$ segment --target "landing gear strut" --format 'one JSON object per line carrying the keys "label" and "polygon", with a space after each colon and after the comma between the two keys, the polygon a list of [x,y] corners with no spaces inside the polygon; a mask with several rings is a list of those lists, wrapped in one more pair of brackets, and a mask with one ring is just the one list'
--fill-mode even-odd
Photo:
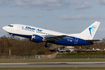
{"label": "landing gear strut", "polygon": [[46,42],[45,47],[50,47],[50,44]]}
{"label": "landing gear strut", "polygon": [[8,34],[12,37],[13,41],[15,38],[13,34]]}

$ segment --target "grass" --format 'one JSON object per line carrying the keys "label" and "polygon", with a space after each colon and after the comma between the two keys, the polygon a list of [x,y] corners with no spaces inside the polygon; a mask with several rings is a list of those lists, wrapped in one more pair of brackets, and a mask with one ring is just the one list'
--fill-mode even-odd
{"label": "grass", "polygon": [[99,51],[95,52],[84,52],[72,53],[67,53],[63,55],[69,55],[71,56],[74,55],[72,56],[77,55],[75,56],[82,55],[95,55],[100,56],[101,55],[105,55],[105,51]]}
{"label": "grass", "polygon": [[105,70],[105,68],[19,68],[15,69],[17,68],[11,68],[13,69],[10,68],[8,69],[0,69],[1,70]]}
{"label": "grass", "polygon": [[0,63],[29,63],[42,62],[105,62],[105,59],[0,59]]}

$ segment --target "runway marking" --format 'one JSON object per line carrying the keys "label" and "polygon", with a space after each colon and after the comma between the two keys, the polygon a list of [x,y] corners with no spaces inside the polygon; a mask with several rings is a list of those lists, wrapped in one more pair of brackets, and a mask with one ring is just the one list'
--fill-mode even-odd
{"label": "runway marking", "polygon": [[43,63],[39,62],[41,63],[0,63],[0,68],[76,68],[74,67],[79,68],[105,68],[105,62],[41,62]]}
{"label": "runway marking", "polygon": [[0,63],[0,65],[75,65],[82,64],[80,65],[85,64],[87,65],[88,64],[105,64],[105,62],[41,62],[43,63],[40,62],[38,63]]}

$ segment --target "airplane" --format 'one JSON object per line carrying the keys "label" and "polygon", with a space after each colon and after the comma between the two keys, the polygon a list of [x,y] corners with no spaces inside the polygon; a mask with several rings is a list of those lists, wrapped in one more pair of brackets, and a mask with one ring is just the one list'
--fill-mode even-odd
{"label": "airplane", "polygon": [[45,29],[40,28],[27,25],[17,24],[11,24],[7,26],[4,26],[3,29],[4,30],[10,34],[12,36],[18,36],[22,37],[29,38],[30,41],[39,43],[40,42],[46,42],[45,47],[49,47],[49,44],[48,43],[58,44],[58,45],[73,46],[77,46],[90,45],[94,44],[95,41],[100,41],[98,40],[93,40],[93,38],[100,24],[100,22],[96,21],[95,22],[83,31],[84,32],[73,34],[69,34],[58,32]]}

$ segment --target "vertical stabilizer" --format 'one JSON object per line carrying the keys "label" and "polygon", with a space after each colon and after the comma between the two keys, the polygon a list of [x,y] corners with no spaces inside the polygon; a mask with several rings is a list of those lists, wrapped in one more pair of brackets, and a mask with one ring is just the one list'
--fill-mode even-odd
{"label": "vertical stabilizer", "polygon": [[100,22],[96,21],[95,22],[82,32],[80,34],[81,38],[87,40],[92,40],[100,24]]}

